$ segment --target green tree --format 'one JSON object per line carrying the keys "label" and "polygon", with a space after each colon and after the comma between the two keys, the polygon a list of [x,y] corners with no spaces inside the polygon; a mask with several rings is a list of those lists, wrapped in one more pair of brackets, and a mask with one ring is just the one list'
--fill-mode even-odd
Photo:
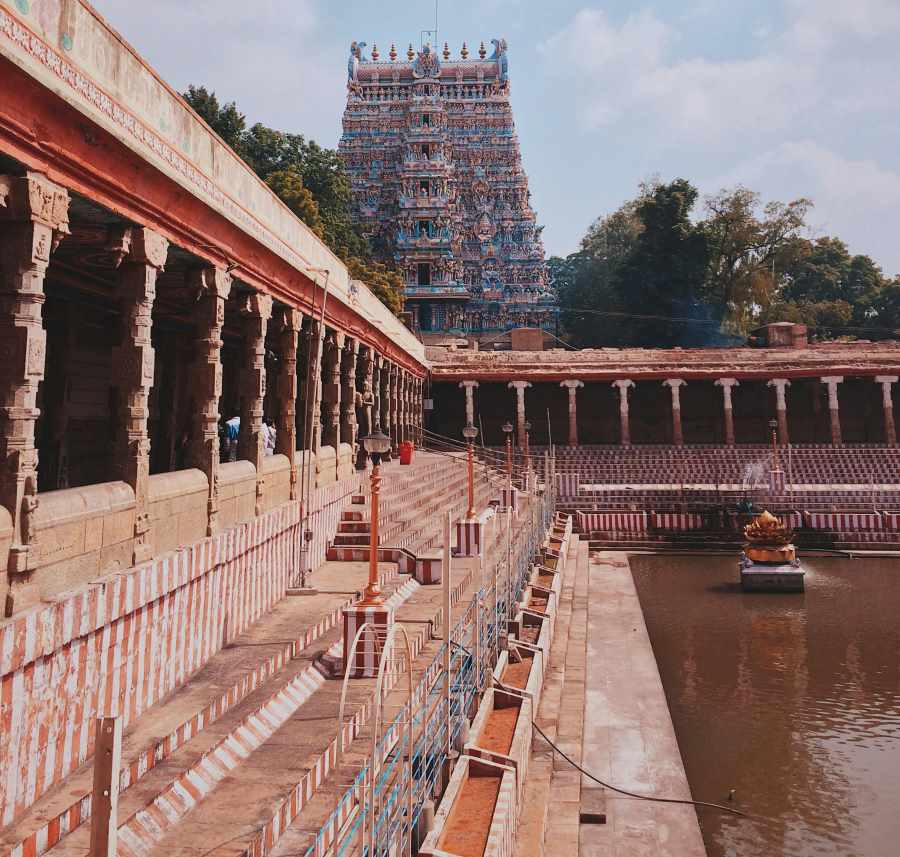
{"label": "green tree", "polygon": [[196,87],[191,85],[183,96],[188,103],[222,139],[229,146],[241,155],[242,138],[246,127],[246,117],[238,110],[235,102],[220,104],[215,92],[211,92],[202,86]]}
{"label": "green tree", "polygon": [[771,201],[758,216],[759,195],[741,186],[732,190],[723,190],[705,200],[706,217],[703,224],[709,245],[709,264],[702,296],[715,317],[722,319],[723,329],[737,335],[746,335],[755,323],[759,307],[768,305],[776,296],[777,276],[786,242],[795,239],[805,224],[805,216],[811,204],[808,199],[799,199],[787,204]]}
{"label": "green tree", "polygon": [[295,214],[309,226],[350,269],[351,276],[364,282],[396,314],[402,310],[404,281],[387,253],[377,255],[353,222],[351,186],[338,152],[322,147],[301,135],[283,132],[258,123],[247,129],[245,117],[233,102],[222,105],[215,94],[204,87],[190,86],[184,98]]}
{"label": "green tree", "polygon": [[286,169],[270,173],[265,180],[274,193],[284,202],[299,219],[303,220],[318,237],[323,237],[323,226],[319,211],[319,206],[314,196],[304,185],[303,178],[296,170]]}
{"label": "green tree", "polygon": [[658,183],[644,186],[635,207],[635,215],[642,226],[633,247],[616,271],[611,285],[624,310],[631,315],[631,324],[623,329],[625,344],[646,346],[699,345],[708,341],[715,329],[708,308],[701,301],[701,290],[709,258],[709,241],[704,226],[692,223],[690,216],[698,197],[698,190],[685,179],[677,179],[667,184]]}

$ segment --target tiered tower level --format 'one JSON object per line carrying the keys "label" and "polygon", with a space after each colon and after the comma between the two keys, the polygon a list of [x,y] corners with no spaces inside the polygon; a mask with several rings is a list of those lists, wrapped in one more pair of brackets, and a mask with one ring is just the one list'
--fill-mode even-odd
{"label": "tiered tower level", "polygon": [[392,45],[387,60],[382,60],[375,46],[370,59],[364,42],[353,42],[348,63],[348,93],[340,151],[352,183],[356,219],[377,250],[395,259],[406,278],[406,307],[416,328],[426,335],[455,333],[491,337],[517,327],[556,327],[556,299],[549,288],[541,232],[529,200],[528,180],[522,165],[511,105],[506,41],[497,39],[490,57],[483,44],[474,58],[463,44],[460,59],[451,61],[446,43],[441,56],[428,44],[416,53],[411,45],[403,62]]}

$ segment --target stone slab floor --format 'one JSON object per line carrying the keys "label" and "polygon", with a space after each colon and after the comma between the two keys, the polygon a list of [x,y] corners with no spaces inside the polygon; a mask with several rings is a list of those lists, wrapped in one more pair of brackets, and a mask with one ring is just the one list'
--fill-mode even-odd
{"label": "stone slab floor", "polygon": [[[566,574],[545,689],[536,722],[566,753],[600,779],[635,792],[678,798],[691,797],[660,677],[625,553],[601,552],[589,557],[586,543],[575,541]],[[695,808],[640,800],[618,795],[581,776],[536,733],[517,839],[517,857],[706,857]],[[587,814],[606,816],[606,823],[585,823]]]}

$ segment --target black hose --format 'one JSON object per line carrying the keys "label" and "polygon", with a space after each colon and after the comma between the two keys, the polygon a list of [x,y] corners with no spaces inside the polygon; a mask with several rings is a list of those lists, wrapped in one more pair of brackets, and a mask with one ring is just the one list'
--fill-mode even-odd
{"label": "black hose", "polygon": [[[582,767],[558,747],[537,724],[533,722],[533,727],[550,746],[559,755],[582,774],[599,785],[614,792],[637,799],[663,803],[680,804],[706,807],[715,809],[743,817],[750,818],[748,814],[734,808],[709,802],[686,799],[678,799],[638,794],[612,785],[601,780]],[[502,689],[507,689],[497,683],[496,678],[494,683]]]}

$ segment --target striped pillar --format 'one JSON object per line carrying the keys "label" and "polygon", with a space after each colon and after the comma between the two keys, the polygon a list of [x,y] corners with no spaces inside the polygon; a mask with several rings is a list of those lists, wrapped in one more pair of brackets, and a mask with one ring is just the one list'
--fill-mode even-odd
{"label": "striped pillar", "polygon": [[367,623],[375,626],[375,630],[366,630],[360,639],[352,656],[352,664],[349,675],[355,678],[373,678],[377,676],[380,657],[385,641],[394,621],[394,609],[386,604],[370,607],[355,605],[343,609],[343,628],[344,662],[345,669],[351,654],[349,650],[359,629]]}
{"label": "striped pillar", "polygon": [[464,557],[477,557],[482,555],[482,544],[483,524],[481,520],[470,520],[466,519],[457,521],[455,525],[457,550],[455,556]]}

